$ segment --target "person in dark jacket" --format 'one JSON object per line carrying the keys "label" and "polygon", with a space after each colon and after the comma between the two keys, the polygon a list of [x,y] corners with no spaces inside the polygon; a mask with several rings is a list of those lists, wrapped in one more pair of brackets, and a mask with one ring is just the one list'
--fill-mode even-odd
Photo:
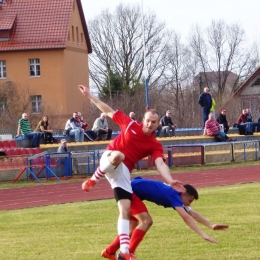
{"label": "person in dark jacket", "polygon": [[202,108],[203,127],[205,127],[205,123],[208,119],[208,116],[210,112],[210,110],[212,106],[212,99],[210,94],[209,93],[209,88],[205,86],[204,91],[200,96],[198,102]]}
{"label": "person in dark jacket", "polygon": [[253,131],[254,133],[257,126],[257,132],[260,132],[260,123],[258,122],[253,122],[253,118],[251,114],[251,111],[248,107],[247,112],[247,122],[252,122],[253,124]]}
{"label": "person in dark jacket", "polygon": [[230,126],[230,122],[229,124],[226,117],[226,110],[224,109],[222,109],[220,115],[218,116],[216,121],[220,124],[222,124],[224,128],[224,131],[227,135]]}
{"label": "person in dark jacket", "polygon": [[172,122],[171,115],[171,111],[167,110],[169,111],[166,111],[166,115],[163,116],[160,120],[160,124],[157,128],[157,132],[156,136],[159,137],[162,130],[165,130],[167,135],[170,136],[170,130],[172,130],[172,136],[175,136],[175,130],[177,126],[177,125]]}

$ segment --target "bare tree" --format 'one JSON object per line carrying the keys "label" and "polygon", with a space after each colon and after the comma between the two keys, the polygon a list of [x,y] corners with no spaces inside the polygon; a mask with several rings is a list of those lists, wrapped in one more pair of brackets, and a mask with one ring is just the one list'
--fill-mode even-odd
{"label": "bare tree", "polygon": [[[257,62],[251,47],[247,47],[246,43],[244,30],[237,24],[228,25],[223,21],[217,21],[213,20],[210,26],[203,32],[197,25],[194,29],[190,36],[190,45],[193,52],[199,61],[199,72],[203,72],[203,80],[204,86],[211,88],[211,89],[217,97],[218,102],[223,103],[230,97],[239,86],[239,82],[246,78],[256,67]],[[227,83],[229,76],[234,73],[238,76],[233,80],[232,84]],[[207,72],[211,72],[211,80],[208,76]],[[212,81],[216,82],[216,86],[212,86]],[[228,90],[226,87],[230,85]]]}
{"label": "bare tree", "polygon": [[[167,107],[164,112],[169,109],[174,110],[174,118],[178,124],[183,125],[185,120],[190,113],[187,108],[190,104],[190,95],[185,95],[190,91],[189,88],[188,83],[190,80],[192,75],[190,70],[191,62],[190,58],[191,56],[189,49],[182,43],[180,35],[173,31],[169,32],[169,38],[171,40],[167,43],[167,47],[165,51],[167,59],[167,69],[164,74],[164,82],[161,86],[161,90],[166,91],[166,94],[163,94],[163,102]],[[186,99],[189,98],[189,104],[187,104]]]}
{"label": "bare tree", "polygon": [[0,87],[0,128],[3,129],[12,129],[18,126],[17,125],[18,120],[21,116],[22,112],[29,109],[30,111],[30,100],[28,88],[21,92],[18,92],[18,90],[17,86],[13,83],[3,83]]}
{"label": "bare tree", "polygon": [[[94,19],[88,22],[88,26],[93,48],[93,53],[89,56],[90,62],[90,77],[98,91],[101,92],[103,87],[106,83],[107,76],[111,71],[119,73],[124,80],[124,83],[127,88],[133,88],[141,82],[143,77],[144,64],[143,55],[143,39],[141,9],[139,5],[127,5],[119,4],[113,14],[106,10],[102,11],[102,13]],[[165,32],[165,24],[157,21],[156,14],[149,13],[144,16],[144,25],[145,31],[144,36],[146,48],[146,55],[149,78],[151,88],[162,77],[167,65],[165,57],[165,49],[167,45],[167,35]]]}

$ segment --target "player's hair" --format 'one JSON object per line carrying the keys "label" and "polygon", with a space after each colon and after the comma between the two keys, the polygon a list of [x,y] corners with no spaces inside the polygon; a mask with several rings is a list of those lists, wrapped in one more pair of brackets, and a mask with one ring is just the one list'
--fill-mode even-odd
{"label": "player's hair", "polygon": [[156,114],[158,115],[158,118],[160,118],[159,112],[155,109],[151,109],[147,110],[144,114],[144,118],[146,114],[146,113],[151,112],[149,113]]}
{"label": "player's hair", "polygon": [[198,200],[199,196],[197,191],[192,185],[188,184],[185,184],[183,185],[186,190],[186,194],[187,193],[192,196],[194,197],[194,199]]}

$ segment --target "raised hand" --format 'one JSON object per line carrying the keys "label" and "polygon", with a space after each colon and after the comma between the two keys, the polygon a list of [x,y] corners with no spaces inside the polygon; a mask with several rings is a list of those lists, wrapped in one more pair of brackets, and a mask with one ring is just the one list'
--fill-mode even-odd
{"label": "raised hand", "polygon": [[91,95],[89,88],[83,85],[78,85],[78,88],[84,96],[90,97]]}

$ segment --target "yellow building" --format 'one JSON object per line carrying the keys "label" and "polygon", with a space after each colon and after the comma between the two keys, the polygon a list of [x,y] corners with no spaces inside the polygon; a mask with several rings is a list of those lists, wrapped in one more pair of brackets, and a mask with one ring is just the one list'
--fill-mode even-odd
{"label": "yellow building", "polygon": [[74,111],[82,111],[84,103],[86,104],[87,99],[83,97],[77,89],[77,84],[83,84],[88,85],[89,81],[88,58],[88,54],[92,52],[90,41],[82,7],[80,0],[0,0],[0,84],[14,84],[20,90],[28,91],[30,96],[31,110],[32,114],[40,114],[45,111],[55,111],[56,115],[69,118]]}

